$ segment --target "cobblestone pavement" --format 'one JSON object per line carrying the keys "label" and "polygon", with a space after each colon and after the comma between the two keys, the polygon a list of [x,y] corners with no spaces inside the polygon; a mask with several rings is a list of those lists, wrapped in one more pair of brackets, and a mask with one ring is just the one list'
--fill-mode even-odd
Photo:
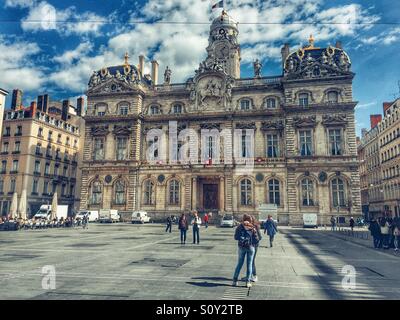
{"label": "cobblestone pavement", "polygon": [[[181,246],[176,225],[171,233],[164,233],[164,226],[157,224],[135,225],[121,224],[91,224],[89,230],[77,229],[55,229],[12,232],[0,232],[0,299],[212,299],[400,299],[400,257],[332,236],[327,230],[306,230],[298,228],[281,228],[273,248],[268,248],[266,236],[261,242],[256,261],[259,281],[250,289],[244,287],[244,282],[239,283],[240,287],[231,287],[231,279],[237,258],[237,245],[233,238],[234,230],[211,227],[201,230],[201,244],[191,245],[192,232],[188,232],[188,244]],[[56,275],[56,290],[42,290],[42,268],[47,265],[55,266]],[[356,269],[355,288],[346,289],[342,284],[344,275],[341,270],[347,264]]]}

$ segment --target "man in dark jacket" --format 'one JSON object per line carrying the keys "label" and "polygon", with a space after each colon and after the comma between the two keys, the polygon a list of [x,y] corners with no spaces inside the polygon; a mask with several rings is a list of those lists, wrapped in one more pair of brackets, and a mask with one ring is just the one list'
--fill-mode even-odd
{"label": "man in dark jacket", "polygon": [[168,232],[168,229],[170,234],[172,231],[172,220],[171,216],[168,216],[167,219],[167,223],[165,232]]}
{"label": "man in dark jacket", "polygon": [[350,224],[351,231],[353,231],[355,223],[355,221],[353,217],[351,217],[349,221],[349,226]]}
{"label": "man in dark jacket", "polygon": [[382,245],[382,237],[380,227],[378,223],[375,219],[372,219],[370,222],[369,228],[368,228],[371,233],[372,238],[373,236],[373,240],[374,248],[376,249],[381,247]]}
{"label": "man in dark jacket", "polygon": [[273,220],[271,215],[268,215],[268,219],[267,220],[264,224],[264,234],[267,233],[269,237],[270,241],[270,247],[273,247],[273,243],[274,237],[278,230],[275,221]]}
{"label": "man in dark jacket", "polygon": [[186,236],[188,228],[188,222],[187,218],[185,214],[182,214],[180,218],[178,223],[180,232],[181,244],[185,244],[186,240]]}

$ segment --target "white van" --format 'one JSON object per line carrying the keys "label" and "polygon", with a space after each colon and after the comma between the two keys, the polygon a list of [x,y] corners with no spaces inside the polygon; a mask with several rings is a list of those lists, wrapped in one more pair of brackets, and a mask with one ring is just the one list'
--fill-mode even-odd
{"label": "white van", "polygon": [[303,214],[303,227],[306,228],[318,228],[318,219],[317,214],[313,214],[309,213],[310,214]]}
{"label": "white van", "polygon": [[[50,205],[41,205],[40,208],[34,216],[35,219],[42,219],[49,220],[51,216],[52,210],[52,206]],[[61,218],[66,219],[68,215],[68,205],[58,205],[57,208],[56,216],[59,221]]]}
{"label": "white van", "polygon": [[120,221],[120,217],[118,213],[118,210],[110,209],[101,209],[99,215],[99,219],[100,223],[107,222],[111,223]]}
{"label": "white van", "polygon": [[80,219],[82,220],[85,215],[88,215],[89,219],[89,222],[97,222],[99,219],[99,215],[98,211],[90,210],[91,211],[87,210],[88,211],[79,211],[77,215],[76,214],[76,219]]}
{"label": "white van", "polygon": [[149,223],[150,221],[150,217],[149,217],[147,212],[145,211],[134,211],[132,215],[132,223],[142,223],[140,224]]}

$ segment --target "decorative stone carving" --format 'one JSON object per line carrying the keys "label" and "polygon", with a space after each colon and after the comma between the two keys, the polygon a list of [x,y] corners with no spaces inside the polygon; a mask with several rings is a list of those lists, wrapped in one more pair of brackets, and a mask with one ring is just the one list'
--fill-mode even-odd
{"label": "decorative stone carving", "polygon": [[323,115],[322,120],[322,124],[324,124],[326,126],[343,126],[347,125],[347,119],[345,114],[339,114],[335,115]]}
{"label": "decorative stone carving", "polygon": [[165,71],[164,74],[164,84],[165,84],[169,85],[171,81],[171,75],[172,73],[171,68],[170,70],[168,66],[167,66]]}
{"label": "decorative stone carving", "polygon": [[312,127],[316,126],[317,122],[316,121],[316,116],[314,115],[312,116],[308,116],[298,117],[298,116],[293,118],[293,122],[294,126],[298,128],[305,127]]}
{"label": "decorative stone carving", "polygon": [[[127,84],[134,85],[140,83],[140,77],[138,72],[136,68],[133,68],[129,66],[120,66],[115,68],[110,70],[106,68],[101,69],[101,71],[94,71],[90,79],[88,84],[89,90],[94,88],[99,85],[106,82],[110,79],[115,79],[119,82],[123,82]],[[120,91],[124,88],[117,85],[116,90],[111,90],[111,87],[109,86],[104,87],[103,91],[106,92],[116,91]]]}
{"label": "decorative stone carving", "polygon": [[261,130],[265,130],[263,131],[270,130],[283,130],[284,128],[284,124],[282,120],[274,120],[276,121],[271,120],[271,121],[262,122]]}
{"label": "decorative stone carving", "polygon": [[114,127],[113,134],[117,136],[120,135],[118,136],[126,135],[130,135],[132,128],[128,126],[114,125]]}
{"label": "decorative stone carving", "polygon": [[251,129],[255,130],[256,128],[256,127],[255,123],[236,123],[236,129]]}
{"label": "decorative stone carving", "polygon": [[92,136],[105,136],[109,133],[109,129],[108,126],[94,126],[96,127],[91,127],[91,132]]}
{"label": "decorative stone carving", "polygon": [[202,123],[201,125],[200,123],[200,128],[203,129],[209,129],[207,130],[218,129],[219,131],[220,127],[220,124],[214,123]]}

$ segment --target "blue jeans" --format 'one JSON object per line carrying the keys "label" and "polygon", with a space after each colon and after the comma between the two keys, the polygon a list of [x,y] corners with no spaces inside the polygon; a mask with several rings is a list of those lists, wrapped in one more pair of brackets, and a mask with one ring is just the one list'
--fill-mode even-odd
{"label": "blue jeans", "polygon": [[186,241],[186,236],[187,230],[185,229],[180,229],[180,233],[181,243],[187,242]]}
{"label": "blue jeans", "polygon": [[196,243],[196,239],[197,241],[198,245],[200,240],[199,237],[199,227],[193,227],[193,243]]}
{"label": "blue jeans", "polygon": [[247,257],[247,270],[246,277],[247,281],[249,281],[252,275],[253,261],[255,253],[255,249],[252,245],[250,248],[243,248],[239,247],[238,250],[238,261],[233,278],[234,281],[237,281],[244,262],[246,255]]}

